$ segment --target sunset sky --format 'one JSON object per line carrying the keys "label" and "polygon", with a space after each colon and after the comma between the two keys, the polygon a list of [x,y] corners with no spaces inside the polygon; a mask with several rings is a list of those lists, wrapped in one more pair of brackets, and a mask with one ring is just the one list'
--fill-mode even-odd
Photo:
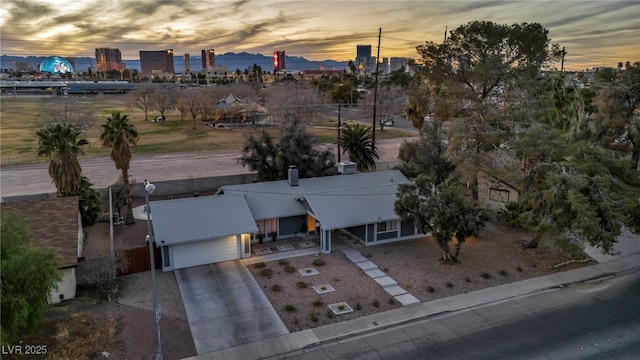
{"label": "sunset sky", "polygon": [[442,42],[446,26],[450,30],[474,20],[487,20],[502,24],[537,22],[549,30],[551,41],[567,48],[565,68],[577,70],[598,66],[617,66],[618,62],[640,61],[640,0],[561,1],[531,0],[523,1],[515,0],[471,1],[467,0],[379,1],[310,0],[304,1],[262,0],[169,0],[69,0],[1,0],[0,5],[0,53],[4,55],[25,55],[94,56],[96,47],[120,48],[125,60],[139,58],[139,51],[173,49],[176,55],[187,53],[198,57],[201,49],[215,48],[217,54],[242,51],[270,55],[275,50],[285,50],[287,55],[304,57],[311,60],[329,59],[343,61],[355,58],[356,44],[371,44],[375,56],[378,28],[382,28],[380,57],[416,57],[415,46],[428,41]]}

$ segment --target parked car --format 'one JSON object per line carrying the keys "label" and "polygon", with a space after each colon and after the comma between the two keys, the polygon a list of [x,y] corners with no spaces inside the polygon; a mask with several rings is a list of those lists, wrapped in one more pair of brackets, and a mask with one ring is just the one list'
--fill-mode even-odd
{"label": "parked car", "polygon": [[394,125],[394,120],[390,120],[385,122],[384,121],[384,126],[389,127],[393,127]]}

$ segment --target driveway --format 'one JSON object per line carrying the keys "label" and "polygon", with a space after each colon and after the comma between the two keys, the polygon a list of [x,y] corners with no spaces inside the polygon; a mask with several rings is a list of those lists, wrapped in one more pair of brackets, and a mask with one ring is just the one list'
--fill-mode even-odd
{"label": "driveway", "polygon": [[183,301],[197,354],[203,354],[239,345],[290,333],[249,271],[240,261],[228,261],[220,263],[175,270],[176,277]]}

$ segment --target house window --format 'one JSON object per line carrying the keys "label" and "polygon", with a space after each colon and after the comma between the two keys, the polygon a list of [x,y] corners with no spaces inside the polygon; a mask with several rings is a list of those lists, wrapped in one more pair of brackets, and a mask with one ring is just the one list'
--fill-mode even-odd
{"label": "house window", "polygon": [[388,232],[397,231],[397,225],[398,227],[397,221],[389,221],[385,222],[379,222],[377,225],[377,233],[383,233]]}
{"label": "house window", "polygon": [[509,201],[509,191],[507,190],[498,189],[494,188],[490,188],[489,199],[493,201],[499,201],[497,202],[508,203]]}

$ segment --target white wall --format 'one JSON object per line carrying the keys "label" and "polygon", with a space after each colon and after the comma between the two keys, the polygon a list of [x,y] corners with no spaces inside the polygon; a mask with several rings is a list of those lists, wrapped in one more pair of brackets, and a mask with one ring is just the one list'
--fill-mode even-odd
{"label": "white wall", "polygon": [[66,268],[61,270],[62,274],[62,279],[58,284],[58,289],[52,290],[50,299],[52,303],[57,303],[61,302],[60,295],[63,295],[63,300],[67,300],[75,298],[76,294],[76,276],[75,272],[76,268],[72,267],[73,268]]}

